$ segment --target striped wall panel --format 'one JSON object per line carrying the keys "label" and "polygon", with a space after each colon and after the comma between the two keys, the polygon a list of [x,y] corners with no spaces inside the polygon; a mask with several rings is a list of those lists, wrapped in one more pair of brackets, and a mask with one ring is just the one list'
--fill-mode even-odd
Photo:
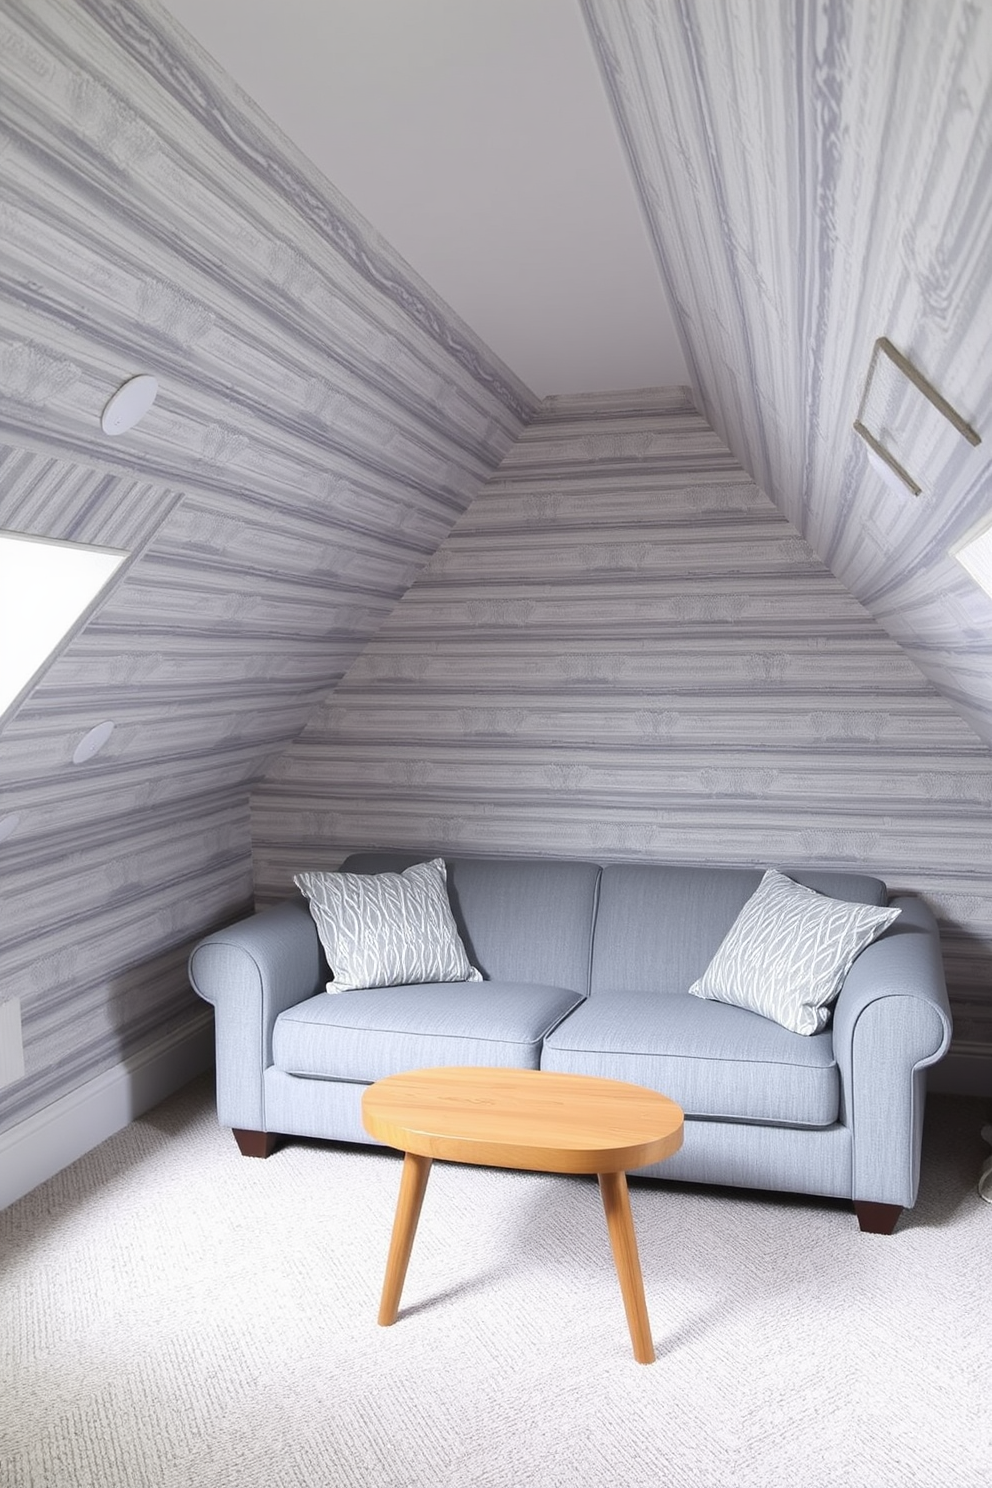
{"label": "striped wall panel", "polygon": [[[745,468],[839,578],[984,738],[992,742],[992,603],[948,554],[977,525],[992,520],[992,279],[989,251],[992,213],[992,5],[963,0],[639,0],[582,0],[677,315],[699,405]],[[852,430],[876,337],[889,337],[983,436],[978,449],[925,415],[903,431],[896,449],[924,489],[919,499],[890,490],[867,465],[864,445]],[[898,402],[880,407],[875,429],[887,441],[900,422]]]}
{"label": "striped wall panel", "polygon": [[992,877],[986,824],[992,801],[992,753],[747,477],[684,394],[656,399],[549,400],[344,680],[251,794],[256,893],[262,902],[292,894],[292,873],[302,867],[337,865],[352,848],[380,846],[696,863],[808,865],[864,869],[933,903],[941,919],[959,1045],[992,1046]]}
{"label": "striped wall panel", "polygon": [[67,830],[56,821],[49,831],[17,833],[0,846],[0,987],[21,1002],[27,1077],[2,1092],[3,1126],[10,1126],[128,1056],[145,1043],[182,1026],[202,1005],[193,999],[184,969],[189,950],[204,925],[218,924],[250,910],[252,889],[246,795],[220,792],[90,820],[79,830]]}
{"label": "striped wall panel", "polygon": [[[198,934],[242,912],[252,902],[247,786],[303,726],[313,707],[346,671],[509,448],[536,401],[152,0],[4,0],[0,7],[0,529],[121,547],[130,559],[82,630],[70,639],[17,709],[0,719],[0,819],[18,817],[17,830],[0,841],[0,995],[21,998],[27,1078],[0,1092],[0,1130],[24,1118],[201,1009],[185,981],[184,958]],[[132,432],[110,440],[99,429],[101,407],[120,382],[139,370],[159,377],[159,400]],[[75,745],[95,723],[116,722],[108,747],[83,766],[70,762]]]}

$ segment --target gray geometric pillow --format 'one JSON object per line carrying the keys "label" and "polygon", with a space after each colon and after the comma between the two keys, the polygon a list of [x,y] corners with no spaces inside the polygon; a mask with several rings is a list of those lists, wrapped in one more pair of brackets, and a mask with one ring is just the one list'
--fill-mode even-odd
{"label": "gray geometric pillow", "polygon": [[747,1008],[799,1034],[810,1035],[821,1031],[829,1021],[831,1007],[856,956],[894,922],[901,911],[834,900],[769,869],[731,927],[703,976],[688,989],[695,996]]}
{"label": "gray geometric pillow", "polygon": [[306,897],[334,979],[325,985],[329,994],[363,988],[430,982],[480,981],[483,976],[469,961],[452,915],[446,887],[446,867],[442,857],[404,870],[371,875],[342,872],[305,872],[294,876],[294,883]]}

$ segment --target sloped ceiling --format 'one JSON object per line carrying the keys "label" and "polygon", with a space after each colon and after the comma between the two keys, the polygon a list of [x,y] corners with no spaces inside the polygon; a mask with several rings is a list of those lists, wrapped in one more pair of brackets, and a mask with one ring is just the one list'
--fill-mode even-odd
{"label": "sloped ceiling", "polygon": [[[319,695],[338,680],[534,410],[534,398],[299,155],[273,138],[267,122],[208,59],[189,56],[169,19],[154,10],[89,0],[5,5],[3,124],[4,315],[0,332],[0,432],[6,440],[0,526],[128,548],[134,559],[83,635],[59,658],[4,735],[4,759],[14,761],[21,740],[41,775],[57,764],[38,734],[47,697],[58,698],[66,722],[96,721],[92,712],[129,723],[126,753],[142,778],[156,765],[159,792],[185,793],[198,770],[243,783],[299,728]],[[158,374],[160,399],[140,427],[114,441],[99,432],[99,411],[119,381],[142,369]],[[80,468],[106,472],[103,482],[80,478]]]}
{"label": "sloped ceiling", "polygon": [[[992,604],[947,554],[992,512],[992,6],[958,0],[807,0],[772,5],[760,0],[636,0],[582,0],[678,314],[700,405],[737,457],[819,555],[987,742],[992,742]],[[906,446],[908,468],[921,472],[920,498],[894,493],[868,468],[862,444],[852,430],[874,342],[885,334],[984,437],[977,450],[959,439],[932,444],[924,424]]]}
{"label": "sloped ceiling", "polygon": [[[992,273],[992,9],[963,0],[720,0],[574,1],[460,3],[456,0],[338,0],[330,7],[294,0],[287,10],[248,0],[234,26],[228,0],[172,0],[172,9],[456,306],[540,393],[574,391],[594,366],[600,391],[633,386],[647,326],[673,367],[669,311],[639,257],[630,198],[576,40],[577,18],[584,17],[678,324],[697,403],[757,483],[986,742],[992,742],[992,605],[948,553],[992,512]],[[927,426],[902,452],[925,488],[917,500],[892,491],[871,471],[853,427],[874,340],[887,335],[986,438],[978,450],[952,438],[933,448]],[[624,236],[601,240],[602,223],[624,223]],[[636,348],[624,363],[613,336]],[[560,348],[537,359],[534,346]]]}
{"label": "sloped ceiling", "polygon": [[[248,780],[361,648],[533,410],[535,399],[208,58],[181,40],[171,19],[153,4],[6,0],[4,234],[7,256],[0,409],[13,448],[61,456],[186,497],[168,544],[134,575],[151,667],[182,668],[190,634],[152,641],[156,604],[171,612],[191,567],[239,541],[220,595],[194,581],[205,666],[211,643],[205,623],[241,637],[228,662],[247,679],[233,721],[211,734],[257,736],[236,777]],[[992,213],[992,10],[959,0],[804,0],[772,10],[756,1],[614,4],[589,0],[585,14],[678,314],[700,405],[739,459],[823,559],[987,741],[992,741],[992,605],[946,554],[992,507],[992,288],[987,249]],[[878,483],[850,429],[874,336],[886,332],[987,437],[979,449],[955,448],[915,503]],[[154,362],[164,385],[157,409],[118,451],[96,432],[98,410],[119,379]],[[528,7],[483,7],[477,15],[504,14],[502,63],[524,48]],[[309,18],[369,12],[300,4],[291,13],[298,54],[321,55],[304,28]],[[564,88],[573,110],[582,87],[548,64],[546,110],[553,117]],[[383,25],[380,94],[409,35]],[[441,72],[457,72],[457,46],[479,52],[470,27],[445,35]],[[60,535],[60,526],[32,525],[8,492],[5,525]],[[445,6],[425,3],[400,9],[437,33]],[[458,241],[459,213],[445,209],[441,237]],[[247,32],[261,24],[258,6],[237,10]],[[204,27],[224,19],[220,0],[203,8]],[[666,320],[661,298],[645,307],[646,324]],[[577,7],[557,0],[542,15],[579,15]],[[246,553],[277,553],[267,575]],[[425,108],[434,96],[430,71],[420,74]],[[244,592],[247,568],[267,594]],[[122,635],[131,611],[109,611]],[[344,277],[328,282],[328,250]],[[114,524],[88,522],[112,543]]]}

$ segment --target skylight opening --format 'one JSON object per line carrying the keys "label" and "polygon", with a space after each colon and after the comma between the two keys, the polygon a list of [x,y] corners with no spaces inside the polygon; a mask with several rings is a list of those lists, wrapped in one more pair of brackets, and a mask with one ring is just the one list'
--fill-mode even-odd
{"label": "skylight opening", "polygon": [[5,713],[39,671],[54,657],[61,645],[128,555],[119,551],[74,543],[52,541],[11,533],[0,533],[0,717]]}
{"label": "skylight opening", "polygon": [[952,551],[951,556],[964,567],[971,577],[988,595],[992,598],[992,521],[984,529]]}

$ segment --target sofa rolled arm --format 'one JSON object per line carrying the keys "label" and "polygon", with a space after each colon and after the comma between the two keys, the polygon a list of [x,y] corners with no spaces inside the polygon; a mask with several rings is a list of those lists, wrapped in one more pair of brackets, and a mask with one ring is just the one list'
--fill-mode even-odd
{"label": "sofa rolled arm", "polygon": [[218,1121],[224,1126],[265,1132],[264,1071],[272,1063],[272,1032],[279,1013],[320,991],[320,953],[316,929],[304,900],[279,903],[205,938],[192,951],[188,968],[191,985],[198,995],[215,1006]]}
{"label": "sofa rolled arm", "polygon": [[853,1142],[853,1199],[910,1207],[915,1203],[918,1188],[927,1067],[940,1059],[950,1044],[952,1025],[936,920],[924,901],[907,895],[890,901],[902,911],[894,925],[855,959],[836,1003],[833,1021],[834,1052],[841,1078],[841,1120],[851,1129]]}

